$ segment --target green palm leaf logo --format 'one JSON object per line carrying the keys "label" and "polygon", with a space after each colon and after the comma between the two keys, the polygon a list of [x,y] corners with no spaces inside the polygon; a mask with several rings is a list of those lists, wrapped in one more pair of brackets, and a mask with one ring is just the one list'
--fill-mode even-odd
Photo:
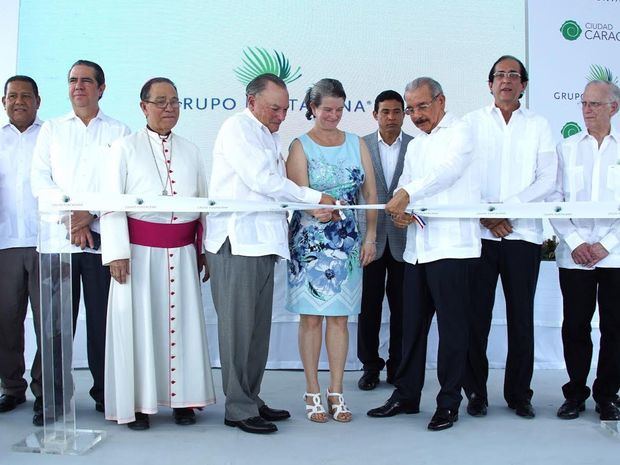
{"label": "green palm leaf logo", "polygon": [[566,40],[573,41],[579,38],[582,32],[581,28],[577,22],[573,20],[568,20],[563,23],[560,29],[560,31]]}
{"label": "green palm leaf logo", "polygon": [[561,130],[561,135],[562,133],[563,138],[567,138],[575,134],[576,134],[582,130],[580,126],[575,122],[567,122],[563,127]]}
{"label": "green palm leaf logo", "polygon": [[617,84],[618,78],[613,76],[612,71],[608,68],[601,65],[590,65],[590,73],[587,77],[587,80],[590,81],[598,80],[610,82]]}
{"label": "green palm leaf logo", "polygon": [[260,47],[246,47],[243,51],[244,58],[242,60],[242,65],[234,70],[234,72],[240,82],[246,85],[253,79],[259,75],[269,73],[278,76],[288,84],[298,79],[302,76],[299,65],[292,73],[290,63],[283,53],[275,50],[271,53],[265,49]]}

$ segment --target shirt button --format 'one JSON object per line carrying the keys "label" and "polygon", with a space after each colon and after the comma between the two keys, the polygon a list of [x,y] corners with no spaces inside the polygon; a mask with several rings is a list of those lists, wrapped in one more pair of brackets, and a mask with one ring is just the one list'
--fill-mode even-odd
{"label": "shirt button", "polygon": [[170,279],[170,282],[174,282],[175,280],[174,279]]}
{"label": "shirt button", "polygon": [[176,318],[175,317],[171,317],[171,321],[174,321]]}
{"label": "shirt button", "polygon": [[175,384],[177,382],[173,380],[172,379],[171,384]]}
{"label": "shirt button", "polygon": [[[171,253],[170,252],[169,256],[172,257],[175,255]],[[175,217],[175,219],[176,219],[176,218]]]}
{"label": "shirt button", "polygon": [[176,396],[176,394],[175,393],[171,393],[171,396]]}
{"label": "shirt button", "polygon": [[[174,334],[175,332],[175,330],[171,330],[171,333]],[[173,357],[174,359],[174,356]]]}
{"label": "shirt button", "polygon": [[175,371],[177,369],[175,368],[171,368],[171,371]]}
{"label": "shirt button", "polygon": [[173,291],[169,294],[174,295],[175,295],[175,292]]}
{"label": "shirt button", "polygon": [[171,304],[171,308],[175,308],[175,307],[174,303],[172,306]]}

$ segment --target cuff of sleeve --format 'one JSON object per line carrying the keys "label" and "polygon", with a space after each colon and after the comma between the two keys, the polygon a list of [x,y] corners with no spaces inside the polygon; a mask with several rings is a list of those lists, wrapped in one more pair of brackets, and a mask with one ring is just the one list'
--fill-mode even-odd
{"label": "cuff of sleeve", "polygon": [[409,196],[409,202],[410,204],[417,200],[415,196],[416,192],[419,190],[415,182],[412,182],[408,184],[401,187],[401,189],[405,190],[408,194]]}
{"label": "cuff of sleeve", "polygon": [[601,245],[603,245],[608,252],[611,253],[613,249],[617,246],[620,241],[618,239],[615,234],[611,233],[609,233],[599,241]]}
{"label": "cuff of sleeve", "polygon": [[564,239],[564,240],[567,244],[570,247],[571,251],[575,250],[577,247],[585,242],[576,231],[567,235]]}
{"label": "cuff of sleeve", "polygon": [[319,204],[322,196],[322,192],[312,189],[304,187],[303,189],[304,191],[304,202],[309,203],[315,204]]}

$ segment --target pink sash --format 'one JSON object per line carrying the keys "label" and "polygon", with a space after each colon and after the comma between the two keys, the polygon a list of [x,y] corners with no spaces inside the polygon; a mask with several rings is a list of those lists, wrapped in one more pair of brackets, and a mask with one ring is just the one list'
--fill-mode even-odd
{"label": "pink sash", "polygon": [[130,243],[143,246],[159,248],[177,248],[192,244],[196,246],[198,255],[201,253],[203,227],[199,220],[195,220],[187,223],[171,224],[156,223],[139,220],[134,218],[128,217],[128,226]]}

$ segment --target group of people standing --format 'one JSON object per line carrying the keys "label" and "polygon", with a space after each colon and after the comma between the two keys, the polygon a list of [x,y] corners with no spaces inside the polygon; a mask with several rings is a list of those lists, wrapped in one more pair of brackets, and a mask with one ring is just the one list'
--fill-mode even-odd
{"label": "group of people standing", "polygon": [[[619,148],[610,118],[618,112],[620,92],[612,82],[594,81],[586,86],[581,102],[586,130],[555,146],[548,122],[520,105],[529,78],[523,64],[513,56],[502,56],[492,65],[487,79],[494,103],[460,118],[446,111],[446,97],[439,82],[426,76],[407,83],[403,97],[391,89],[377,95],[373,112],[379,130],[362,138],[339,129],[347,94],[339,80],[322,78],[307,91],[304,102],[311,129],[291,143],[285,158],[278,132],[290,106],[286,83],[271,73],[257,76],[246,87],[247,109],[225,120],[215,141],[209,182],[203,157],[196,146],[173,131],[181,112],[176,84],[162,76],[146,81],[139,95],[147,126],[133,133],[123,124],[104,115],[98,106],[105,89],[104,71],[94,62],[79,59],[68,71],[70,114],[43,123],[35,117],[41,101],[34,79],[14,75],[5,84],[3,102],[9,118],[0,135],[1,203],[0,261],[7,272],[0,285],[7,299],[0,311],[0,346],[1,412],[9,411],[25,401],[23,322],[29,297],[40,340],[36,239],[36,198],[49,191],[202,197],[213,199],[309,203],[309,210],[293,212],[290,222],[284,212],[231,212],[204,214],[176,212],[71,212],[68,235],[72,245],[73,318],[77,318],[81,281],[86,310],[88,358],[96,410],[136,431],[150,428],[149,418],[161,406],[171,407],[176,424],[194,424],[195,410],[215,402],[200,287],[209,277],[217,317],[226,425],[261,434],[278,431],[273,422],[290,418],[290,412],[269,407],[259,396],[269,348],[275,261],[288,259],[288,310],[300,315],[299,348],[306,380],[305,405],[308,420],[349,422],[353,418],[343,395],[343,376],[348,347],[348,316],[359,314],[357,353],[365,371],[357,384],[362,391],[376,388],[382,368],[396,389],[384,405],[367,411],[371,418],[418,412],[424,381],[428,330],[436,312],[439,335],[437,408],[427,427],[432,430],[447,429],[456,421],[464,389],[470,416],[486,416],[488,403],[486,351],[497,282],[501,275],[506,300],[508,347],[504,392],[506,403],[521,417],[534,418],[531,383],[534,359],[534,298],[543,240],[541,219],[424,218],[412,213],[416,203],[443,205],[575,200],[614,200],[620,192]],[[577,418],[590,394],[587,384],[591,356],[590,323],[598,297],[602,344],[593,395],[602,420],[620,420],[617,393],[620,386],[620,282],[620,231],[616,220],[552,220],[559,238],[558,261],[564,304],[563,344],[569,378],[558,417]],[[39,353],[31,370],[35,425],[44,424]],[[384,294],[390,306],[389,360],[380,359],[378,348]],[[318,361],[324,338],[331,372],[324,405],[318,378]],[[421,132],[414,138],[401,131],[405,114]],[[347,209],[361,202],[385,204],[385,211]]]}

